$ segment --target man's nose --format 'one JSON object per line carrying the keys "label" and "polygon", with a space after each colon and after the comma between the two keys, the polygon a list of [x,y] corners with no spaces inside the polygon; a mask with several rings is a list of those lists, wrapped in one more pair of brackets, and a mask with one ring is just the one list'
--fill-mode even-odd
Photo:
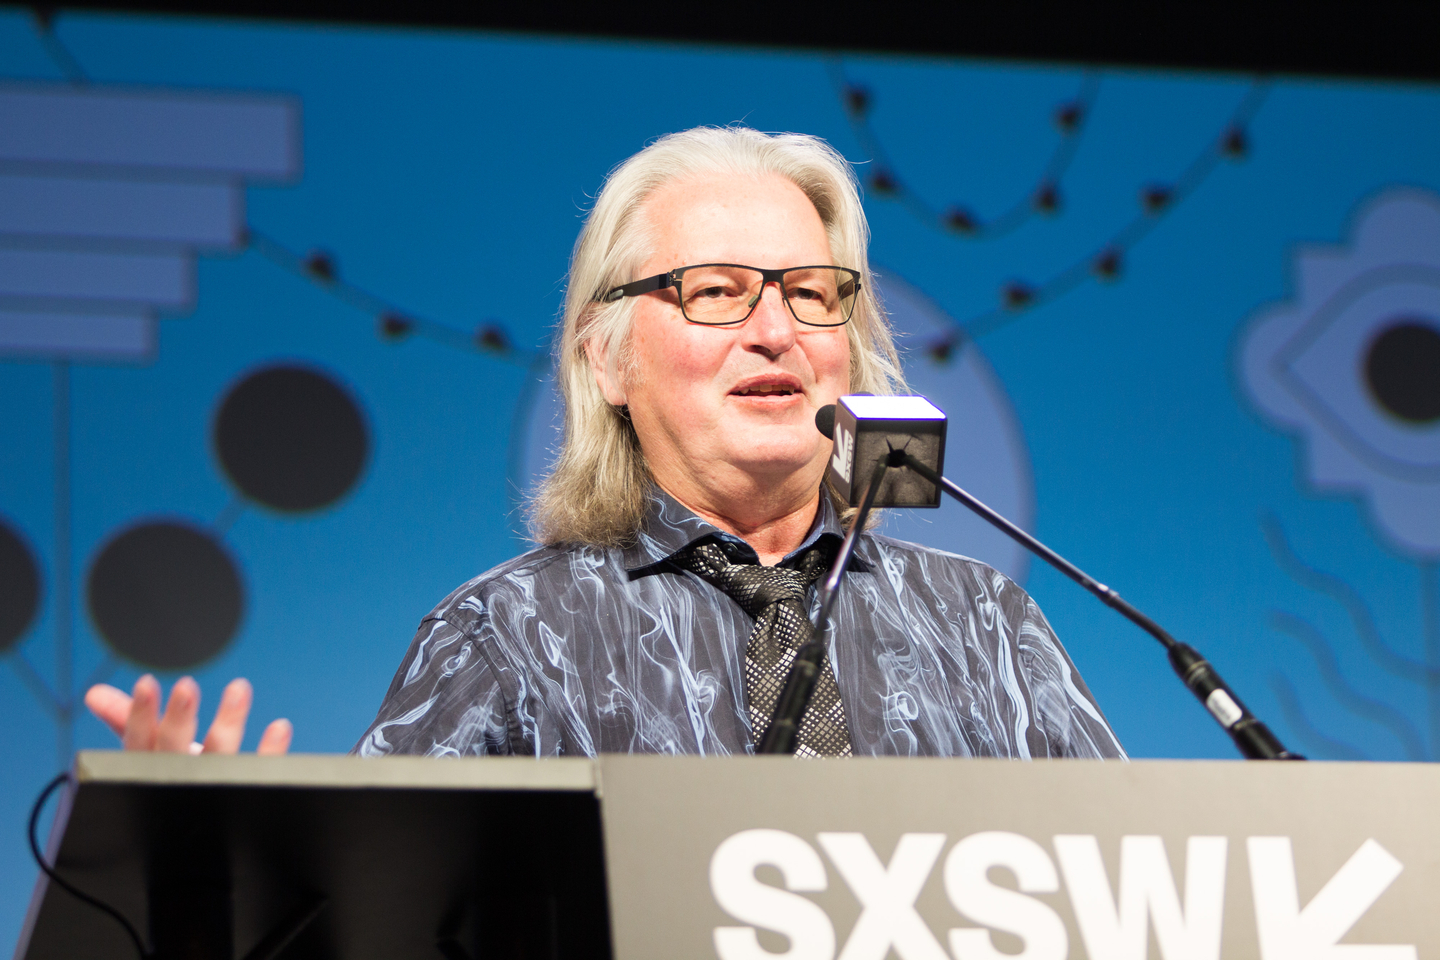
{"label": "man's nose", "polygon": [[742,327],[747,344],[772,356],[778,355],[793,347],[796,341],[797,323],[789,307],[785,303],[778,284],[771,282],[762,288],[759,301],[750,317]]}

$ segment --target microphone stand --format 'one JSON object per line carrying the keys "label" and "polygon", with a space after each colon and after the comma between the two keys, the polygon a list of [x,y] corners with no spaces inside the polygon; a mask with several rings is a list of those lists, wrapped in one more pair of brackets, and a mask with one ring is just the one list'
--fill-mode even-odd
{"label": "microphone stand", "polygon": [[886,458],[878,462],[858,512],[823,587],[821,606],[812,639],[799,648],[770,723],[757,748],[757,753],[793,753],[799,725],[810,702],[826,650],[829,620],[843,577],[887,469],[908,467],[941,489],[1155,638],[1167,651],[1169,662],[1178,676],[1227,733],[1246,759],[1304,760],[1304,756],[1288,751],[1262,721],[1255,717],[1196,648],[1179,641],[1109,587],[1098,582],[1019,527],[908,452],[892,449]]}
{"label": "microphone stand", "polygon": [[794,754],[800,724],[812,698],[826,652],[829,621],[840,585],[888,468],[904,466],[907,454],[893,449],[888,456],[877,463],[855,518],[822,586],[820,609],[811,639],[798,648],[770,722],[755,751],[759,754]]}
{"label": "microphone stand", "polygon": [[1117,592],[1092,578],[1019,527],[913,456],[901,451],[903,464],[938,486],[969,509],[1006,534],[1155,638],[1167,651],[1170,664],[1178,676],[1229,735],[1242,755],[1247,759],[1304,760],[1303,756],[1289,752],[1262,721],[1254,716],[1213,668],[1194,647],[1176,640],[1155,622],[1119,596]]}

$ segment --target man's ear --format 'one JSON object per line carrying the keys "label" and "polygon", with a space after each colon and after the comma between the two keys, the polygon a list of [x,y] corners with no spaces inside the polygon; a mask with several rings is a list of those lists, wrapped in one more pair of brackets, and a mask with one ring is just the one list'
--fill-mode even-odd
{"label": "man's ear", "polygon": [[595,380],[607,402],[616,407],[624,406],[628,402],[617,364],[612,364],[609,353],[595,337],[585,341],[584,348]]}

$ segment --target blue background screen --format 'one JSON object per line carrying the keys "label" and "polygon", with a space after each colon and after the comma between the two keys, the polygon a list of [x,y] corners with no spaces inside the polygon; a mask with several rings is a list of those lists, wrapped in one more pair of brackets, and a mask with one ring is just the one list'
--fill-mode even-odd
{"label": "blue background screen", "polygon": [[[700,124],[733,124],[822,135],[858,165],[873,233],[872,253],[914,385],[951,415],[947,472],[1205,653],[1291,748],[1329,759],[1435,760],[1440,744],[1440,89],[1423,86],[491,35],[91,15],[62,17],[50,44],[26,11],[0,8],[0,564],[0,724],[6,732],[0,806],[0,940],[14,941],[34,877],[21,832],[33,797],[76,748],[112,746],[113,736],[76,705],[86,683],[195,674],[212,703],[226,679],[244,674],[258,690],[248,747],[273,715],[293,720],[297,752],[347,751],[368,724],[421,616],[456,585],[527,548],[521,502],[553,450],[555,406],[547,357],[576,231],[607,171],[660,134]],[[892,533],[988,561],[1021,580],[1044,609],[1128,750],[1136,757],[1232,757],[1231,743],[1175,679],[1155,642],[947,502],[937,511],[888,519]],[[157,582],[179,625],[147,621],[136,592]],[[306,446],[316,423],[332,446]]]}

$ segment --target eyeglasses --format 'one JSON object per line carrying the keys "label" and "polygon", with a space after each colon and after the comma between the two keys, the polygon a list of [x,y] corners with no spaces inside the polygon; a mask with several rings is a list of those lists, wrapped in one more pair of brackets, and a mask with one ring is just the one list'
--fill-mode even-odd
{"label": "eyeglasses", "polygon": [[676,291],[683,316],[689,322],[706,325],[732,325],[744,322],[752,315],[759,303],[766,285],[777,282],[782,297],[794,317],[803,324],[819,327],[843,326],[851,318],[861,287],[859,272],[838,266],[807,266],[769,270],[742,265],[718,263],[686,266],[610,289],[600,300],[605,303],[673,287]]}

